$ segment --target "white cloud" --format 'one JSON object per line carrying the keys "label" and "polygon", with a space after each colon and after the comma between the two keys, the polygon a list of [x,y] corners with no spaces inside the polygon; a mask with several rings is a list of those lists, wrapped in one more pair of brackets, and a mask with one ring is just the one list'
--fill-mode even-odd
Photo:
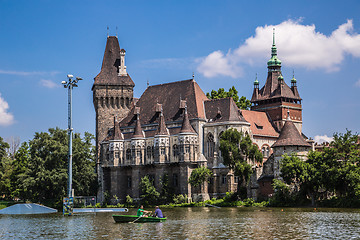
{"label": "white cloud", "polygon": [[300,21],[288,20],[276,25],[268,25],[257,27],[255,31],[255,35],[249,38],[235,50],[229,50],[226,55],[219,51],[211,53],[201,61],[197,70],[207,77],[213,77],[220,75],[235,77],[241,76],[241,65],[245,63],[250,65],[257,64],[263,64],[270,58],[272,41],[272,36],[273,28],[276,28],[276,43],[279,59],[288,66],[304,67],[310,69],[323,69],[327,71],[337,71],[344,59],[345,55],[351,55],[354,57],[360,57],[360,34],[353,32],[353,23],[351,19],[341,25],[328,36],[316,31],[315,25],[302,25]]}
{"label": "white cloud", "polygon": [[1,97],[1,93],[0,95],[0,126],[6,126],[10,125],[14,123],[14,116],[10,113],[8,112],[9,106],[7,102]]}
{"label": "white cloud", "polygon": [[206,77],[214,77],[218,75],[220,75],[229,76],[234,78],[238,76],[242,75],[242,71],[241,67],[237,66],[237,59],[233,57],[235,56],[229,51],[225,56],[221,51],[215,51],[203,59],[197,69],[200,72]]}
{"label": "white cloud", "polygon": [[356,83],[355,81],[355,86],[358,87],[360,87],[360,78]]}
{"label": "white cloud", "polygon": [[47,88],[51,88],[60,87],[60,84],[58,84],[52,81],[53,80],[48,80],[42,79],[41,81],[40,79],[40,84],[43,86]]}
{"label": "white cloud", "polygon": [[320,144],[324,142],[328,142],[329,143],[333,141],[333,137],[328,137],[327,135],[323,135],[323,136],[318,135],[314,137],[315,142],[316,142]]}

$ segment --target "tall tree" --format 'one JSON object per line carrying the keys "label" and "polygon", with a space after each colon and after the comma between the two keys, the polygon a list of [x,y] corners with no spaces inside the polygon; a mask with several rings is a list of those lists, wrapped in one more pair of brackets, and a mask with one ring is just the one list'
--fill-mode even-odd
{"label": "tall tree", "polygon": [[232,86],[229,90],[228,92],[223,89],[225,88],[219,88],[218,91],[214,90],[211,91],[211,93],[207,93],[206,96],[210,99],[218,99],[223,98],[232,97],[235,102],[240,109],[249,110],[251,106],[251,102],[244,96],[243,96],[240,98],[239,99],[238,92],[234,86]]}
{"label": "tall tree", "polygon": [[160,194],[156,189],[153,184],[150,180],[148,176],[143,176],[145,177],[141,178],[140,187],[142,194],[140,197],[141,197],[141,200],[144,205],[152,205],[156,204],[160,195]]}
{"label": "tall tree", "polygon": [[[66,194],[68,175],[68,138],[66,130],[50,128],[48,132],[35,133],[34,139],[30,140],[28,144],[23,144],[18,151],[17,158],[15,162],[17,166],[16,168],[19,173],[16,177],[16,186],[13,188],[19,193],[21,198],[24,199],[38,202],[53,201],[60,205],[63,198]],[[96,193],[97,183],[94,158],[94,148],[91,142],[94,138],[90,133],[85,133],[85,137],[81,139],[79,134],[75,133],[73,143],[73,187],[76,195],[93,195]]]}
{"label": "tall tree", "polygon": [[354,202],[360,203],[360,168],[359,164],[360,156],[360,152],[359,135],[351,133],[348,129],[345,134],[337,133],[334,134],[334,141],[330,143],[330,147],[325,147],[321,152],[317,151],[313,151],[308,154],[308,159],[304,162],[294,155],[290,156],[284,155],[281,166],[282,177],[286,183],[298,186],[298,192],[302,191],[311,197],[313,206],[318,198],[322,196],[325,200],[328,196],[333,196],[339,198],[346,199],[343,206],[349,206]]}
{"label": "tall tree", "polygon": [[191,186],[195,187],[200,185],[208,181],[208,180],[212,175],[212,174],[211,170],[206,167],[199,167],[195,169],[191,172],[191,174],[189,178],[189,182]]}
{"label": "tall tree", "polygon": [[245,183],[249,180],[252,173],[252,164],[256,162],[261,163],[263,158],[262,154],[256,145],[253,144],[249,136],[243,134],[243,133],[231,128],[223,132],[221,136],[220,143],[220,148],[223,158],[225,166],[226,164],[230,169],[234,170],[234,174],[239,177],[238,191],[240,190],[240,186]]}
{"label": "tall tree", "polygon": [[9,145],[8,143],[4,141],[2,137],[0,137],[0,196],[5,195],[6,199],[10,197],[10,185],[11,187],[10,177],[12,170],[12,160],[9,156],[8,153]]}

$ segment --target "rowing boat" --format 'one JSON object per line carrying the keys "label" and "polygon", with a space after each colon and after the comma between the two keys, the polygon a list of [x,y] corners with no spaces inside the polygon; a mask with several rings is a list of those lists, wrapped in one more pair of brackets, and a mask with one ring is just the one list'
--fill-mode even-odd
{"label": "rowing boat", "polygon": [[162,222],[166,221],[167,218],[166,217],[162,218],[154,217],[140,217],[136,215],[113,215],[113,219],[114,219],[116,223],[136,222],[140,223],[149,222]]}

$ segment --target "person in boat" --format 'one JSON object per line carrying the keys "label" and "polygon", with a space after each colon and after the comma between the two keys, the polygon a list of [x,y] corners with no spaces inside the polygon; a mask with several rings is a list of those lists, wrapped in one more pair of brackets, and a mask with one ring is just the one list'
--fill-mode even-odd
{"label": "person in boat", "polygon": [[155,210],[153,217],[163,218],[164,217],[162,212],[160,208],[157,206],[156,205]]}
{"label": "person in boat", "polygon": [[141,205],[137,212],[137,216],[140,217],[140,216],[145,217],[147,217],[151,212],[152,211],[147,211],[143,209],[143,205]]}

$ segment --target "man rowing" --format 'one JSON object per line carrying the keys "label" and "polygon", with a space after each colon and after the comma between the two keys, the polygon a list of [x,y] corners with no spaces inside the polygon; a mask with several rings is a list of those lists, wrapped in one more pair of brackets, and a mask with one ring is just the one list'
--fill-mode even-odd
{"label": "man rowing", "polygon": [[152,211],[147,211],[143,209],[143,205],[141,205],[137,212],[137,216],[139,217],[142,216],[140,217],[145,217],[149,215],[151,212]]}

